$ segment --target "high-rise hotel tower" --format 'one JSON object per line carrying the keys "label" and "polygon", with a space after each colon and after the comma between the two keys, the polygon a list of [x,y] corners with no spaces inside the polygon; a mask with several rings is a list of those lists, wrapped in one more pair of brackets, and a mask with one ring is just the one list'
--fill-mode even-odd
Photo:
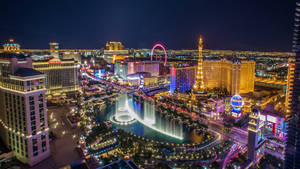
{"label": "high-rise hotel tower", "polygon": [[291,103],[290,110],[288,118],[288,132],[286,150],[285,155],[285,159],[284,168],[289,169],[300,169],[300,115],[300,1],[296,2],[295,25],[293,41],[293,49],[296,53],[294,70],[294,74],[292,86],[291,91],[292,89],[291,98]]}
{"label": "high-rise hotel tower", "polygon": [[46,94],[45,81],[45,75],[38,71],[32,69],[32,59],[23,55],[12,53],[1,53],[0,56],[0,135],[6,146],[12,150],[17,159],[32,166],[36,164],[50,155],[48,132],[47,114],[45,92]]}

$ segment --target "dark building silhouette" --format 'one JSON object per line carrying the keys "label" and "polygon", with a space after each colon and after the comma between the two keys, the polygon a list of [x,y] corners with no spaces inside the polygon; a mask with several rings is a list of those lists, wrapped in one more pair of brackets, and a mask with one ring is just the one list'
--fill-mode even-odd
{"label": "dark building silhouette", "polygon": [[294,76],[293,87],[291,97],[291,110],[289,115],[288,113],[288,135],[286,148],[285,159],[284,168],[289,169],[300,169],[300,31],[300,1],[296,3],[295,21],[295,25],[293,41],[293,49],[296,54],[295,71]]}

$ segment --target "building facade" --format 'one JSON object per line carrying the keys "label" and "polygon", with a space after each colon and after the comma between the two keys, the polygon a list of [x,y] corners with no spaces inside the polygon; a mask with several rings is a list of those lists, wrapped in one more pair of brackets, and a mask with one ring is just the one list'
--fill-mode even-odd
{"label": "building facade", "polygon": [[159,67],[160,65],[158,61],[138,61],[134,62],[128,62],[128,74],[134,74],[138,72],[147,72],[151,73],[151,76],[157,76],[155,77],[159,76]]}
{"label": "building facade", "polygon": [[203,64],[204,84],[206,88],[225,88],[232,95],[252,92],[254,91],[255,69],[255,60],[236,60],[216,59],[211,60],[204,60]]}
{"label": "building facade", "polygon": [[176,89],[179,89],[179,92],[184,92],[193,88],[196,78],[196,71],[197,67],[195,66],[185,66],[181,67],[172,67],[170,73],[170,93],[173,94]]}
{"label": "building facade", "polygon": [[131,61],[127,61],[119,60],[118,62],[117,60],[114,66],[114,74],[125,80],[127,77],[127,75],[134,74],[135,74],[139,72],[147,72],[151,74],[151,76],[155,76],[155,77],[159,76],[159,70],[160,63],[157,61],[135,61],[137,62]]}
{"label": "building facade", "polygon": [[[255,67],[255,61],[251,60],[237,60],[215,59],[207,59],[203,61],[203,77],[204,85],[206,89],[219,88],[225,88],[232,95],[243,93],[248,93],[254,91]],[[170,81],[170,86],[171,94],[178,87],[180,92],[183,92],[190,89],[195,84],[196,76],[196,72],[197,66],[177,67],[175,66],[171,68],[170,78],[171,82]]]}
{"label": "building facade", "polygon": [[114,74],[121,78],[125,80],[127,78],[128,72],[128,63],[123,61],[117,61],[114,66]]}
{"label": "building facade", "polygon": [[20,51],[20,46],[19,44],[14,42],[14,39],[9,39],[8,42],[3,44],[3,50],[4,52],[8,52],[19,53]]}
{"label": "building facade", "polygon": [[45,78],[45,74],[32,69],[32,60],[30,57],[26,57],[22,55],[17,55],[12,53],[10,54],[0,54],[0,135],[6,146],[12,150],[17,159],[32,166],[50,156],[49,138],[48,131],[49,131],[47,117],[47,113],[45,93],[46,93]]}
{"label": "building facade", "polygon": [[144,88],[144,87],[148,88],[151,87],[158,86],[158,78],[150,75],[152,74],[148,72],[138,72],[138,73],[127,75],[127,81],[130,86],[139,86],[140,88]]}
{"label": "building facade", "polygon": [[123,50],[124,48],[123,44],[121,42],[111,41],[112,42],[107,42],[106,45],[106,50]]}
{"label": "building facade", "polygon": [[111,63],[113,64],[118,60],[122,60],[128,57],[129,51],[129,50],[124,48],[124,46],[121,42],[111,41],[106,43],[106,47],[103,52],[104,54],[103,56],[106,61],[111,64]]}
{"label": "building facade", "polygon": [[295,70],[295,58],[289,58],[288,61],[289,65],[288,66],[288,74],[287,78],[286,93],[285,103],[286,109],[286,115],[288,116],[290,114],[291,104],[291,99],[293,87],[294,76]]}
{"label": "building facade", "polygon": [[248,159],[251,160],[254,165],[256,165],[260,160],[263,157],[264,153],[265,145],[264,147],[265,140],[263,139],[263,135],[262,130],[264,126],[264,122],[261,120],[260,119],[260,114],[258,110],[257,109],[253,109],[252,114],[250,114],[250,118],[248,126]]}
{"label": "building facade", "polygon": [[59,51],[59,43],[55,42],[50,42],[49,45],[49,51],[52,56],[58,56],[59,54],[58,49]]}
{"label": "building facade", "polygon": [[289,169],[300,169],[300,161],[299,163],[300,155],[300,96],[300,40],[299,42],[300,35],[296,32],[299,32],[300,28],[300,2],[299,0],[296,4],[296,11],[295,16],[296,14],[295,22],[296,20],[295,27],[293,46],[293,50],[296,52],[295,63],[294,73],[293,86],[291,96],[291,103],[290,112],[287,119],[288,119],[288,136],[287,136],[285,156],[284,168]]}
{"label": "building facade", "polygon": [[47,95],[53,95],[55,96],[63,94],[61,93],[73,92],[77,91],[78,87],[78,79],[77,64],[73,59],[69,60],[62,60],[56,57],[53,58],[49,60],[40,61],[37,61],[33,63],[33,68],[45,74],[46,74],[46,81]]}

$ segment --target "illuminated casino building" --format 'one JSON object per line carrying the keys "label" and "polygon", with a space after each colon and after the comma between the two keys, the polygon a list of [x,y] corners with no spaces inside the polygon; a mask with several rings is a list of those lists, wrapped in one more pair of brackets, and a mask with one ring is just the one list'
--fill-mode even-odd
{"label": "illuminated casino building", "polygon": [[207,60],[203,61],[202,50],[203,52],[203,41],[201,36],[199,39],[198,49],[199,53],[197,69],[196,79],[193,90],[194,95],[200,95],[205,93],[205,88],[226,88],[232,95],[236,94],[252,92],[254,91],[255,62],[254,60],[242,60],[235,58],[231,60],[223,59],[219,59]]}
{"label": "illuminated casino building", "polygon": [[48,131],[49,131],[48,125],[46,100],[45,95],[46,91],[45,82],[45,74],[33,69],[32,68],[32,59],[23,55],[12,53],[4,53],[0,55],[0,135],[6,146],[11,149],[15,157],[22,162],[32,166],[36,164],[50,156],[50,151]]}
{"label": "illuminated casino building", "polygon": [[155,77],[159,76],[159,65],[160,65],[158,61],[152,61],[154,62],[148,61],[127,61],[121,60],[123,61],[118,61],[115,63],[114,70],[115,75],[117,75],[123,79],[125,80],[128,74],[134,74],[140,72],[147,72],[151,73],[151,76],[155,76]]}
{"label": "illuminated casino building", "polygon": [[78,52],[65,52],[61,54],[61,59],[64,60],[69,60],[73,59],[79,64],[83,63],[82,62],[82,57],[81,59],[82,55]]}
{"label": "illuminated casino building", "polygon": [[138,61],[134,62],[128,62],[128,74],[133,74],[139,72],[147,72],[151,73],[152,76],[159,76],[159,66],[160,66],[158,61]]}
{"label": "illuminated casino building", "polygon": [[77,67],[77,63],[73,60],[65,60],[55,57],[49,60],[37,61],[33,63],[33,67],[34,69],[44,73],[47,75],[46,81],[47,95],[51,95],[56,96],[60,95],[64,93],[73,92],[77,91],[78,87]]}
{"label": "illuminated casino building", "polygon": [[124,81],[127,77],[128,73],[128,62],[124,61],[119,61],[121,60],[117,61],[116,62],[114,65],[114,74],[119,77],[123,79]]}
{"label": "illuminated casino building", "polygon": [[263,137],[262,129],[264,125],[263,121],[261,120],[260,119],[260,114],[258,110],[257,109],[253,109],[252,112],[249,117],[250,117],[250,119],[248,125],[248,159],[251,160],[253,165],[256,166],[264,154],[265,144],[264,146],[265,141]]}
{"label": "illuminated casino building", "polygon": [[104,58],[108,63],[112,63],[113,64],[118,60],[122,60],[128,57],[129,51],[129,50],[124,48],[123,44],[121,42],[117,42],[113,41],[111,42],[107,42],[106,44],[106,48],[104,50]]}
{"label": "illuminated casino building", "polygon": [[193,88],[195,82],[196,74],[196,66],[189,66],[182,64],[184,65],[177,65],[177,67],[172,67],[170,73],[170,93],[173,94],[175,90],[175,89],[179,89],[179,92],[184,92]]}
{"label": "illuminated casino building", "polygon": [[20,45],[14,42],[14,39],[9,39],[8,42],[3,44],[3,51],[6,52],[10,52],[19,53],[20,51]]}
{"label": "illuminated casino building", "polygon": [[[235,59],[230,60],[224,59],[204,59],[203,64],[203,76],[204,84],[208,89],[217,88],[225,88],[231,95],[254,92],[255,66],[255,61],[250,59],[243,59],[245,60]],[[171,80],[170,84],[172,92],[177,88],[181,89],[178,91],[184,91],[189,90],[191,85],[195,84],[196,75],[192,73],[196,71],[197,67],[193,66],[187,67],[179,67],[178,69],[176,64],[175,66],[171,68],[171,72],[170,74]],[[178,73],[181,71],[183,73]],[[188,72],[189,69],[190,75]],[[186,80],[189,79],[190,81]]]}
{"label": "illuminated casino building", "polygon": [[275,136],[279,137],[280,138],[284,138],[286,136],[287,128],[285,118],[284,116],[279,115],[267,112],[261,112],[260,115],[260,121],[261,119],[264,123],[264,125],[265,131],[269,131],[271,133]]}
{"label": "illuminated casino building", "polygon": [[231,60],[225,59],[205,59],[203,63],[204,85],[208,88],[225,88],[232,95],[245,93],[254,92],[255,67],[255,61],[250,59],[243,59],[243,60],[235,58]]}
{"label": "illuminated casino building", "polygon": [[289,58],[289,61],[287,82],[285,103],[287,115],[288,116],[290,112],[291,106],[291,99],[293,87],[294,76],[295,68],[295,58]]}
{"label": "illuminated casino building", "polygon": [[123,50],[124,48],[123,44],[121,42],[111,41],[112,42],[107,42],[106,45],[106,50],[115,50],[113,51],[119,50]]}
{"label": "illuminated casino building", "polygon": [[158,78],[154,76],[151,76],[151,73],[147,72],[138,72],[134,74],[131,74],[127,75],[127,80],[129,85],[132,86],[139,86],[140,88],[147,87],[147,88],[157,86],[158,84]]}

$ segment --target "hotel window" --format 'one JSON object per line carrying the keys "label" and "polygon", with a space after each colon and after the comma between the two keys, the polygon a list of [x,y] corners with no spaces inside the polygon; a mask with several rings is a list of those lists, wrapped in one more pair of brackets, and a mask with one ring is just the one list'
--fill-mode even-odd
{"label": "hotel window", "polygon": [[30,110],[33,111],[34,111],[35,108],[34,105],[30,105]]}
{"label": "hotel window", "polygon": [[31,121],[31,126],[35,126],[36,125],[36,121]]}
{"label": "hotel window", "polygon": [[38,147],[37,146],[33,146],[33,156],[37,156],[38,154]]}
{"label": "hotel window", "polygon": [[34,104],[34,96],[30,96],[29,98],[30,104]]}
{"label": "hotel window", "polygon": [[47,151],[47,147],[45,146],[46,147],[42,147],[42,152],[43,152]]}
{"label": "hotel window", "polygon": [[26,81],[26,85],[27,87],[26,88],[28,92],[30,89],[30,81]]}
{"label": "hotel window", "polygon": [[31,121],[35,120],[35,116],[31,116]]}
{"label": "hotel window", "polygon": [[32,126],[31,128],[32,132],[32,135],[36,135],[36,126]]}
{"label": "hotel window", "polygon": [[45,147],[46,146],[46,142],[44,140],[42,143],[42,147]]}

